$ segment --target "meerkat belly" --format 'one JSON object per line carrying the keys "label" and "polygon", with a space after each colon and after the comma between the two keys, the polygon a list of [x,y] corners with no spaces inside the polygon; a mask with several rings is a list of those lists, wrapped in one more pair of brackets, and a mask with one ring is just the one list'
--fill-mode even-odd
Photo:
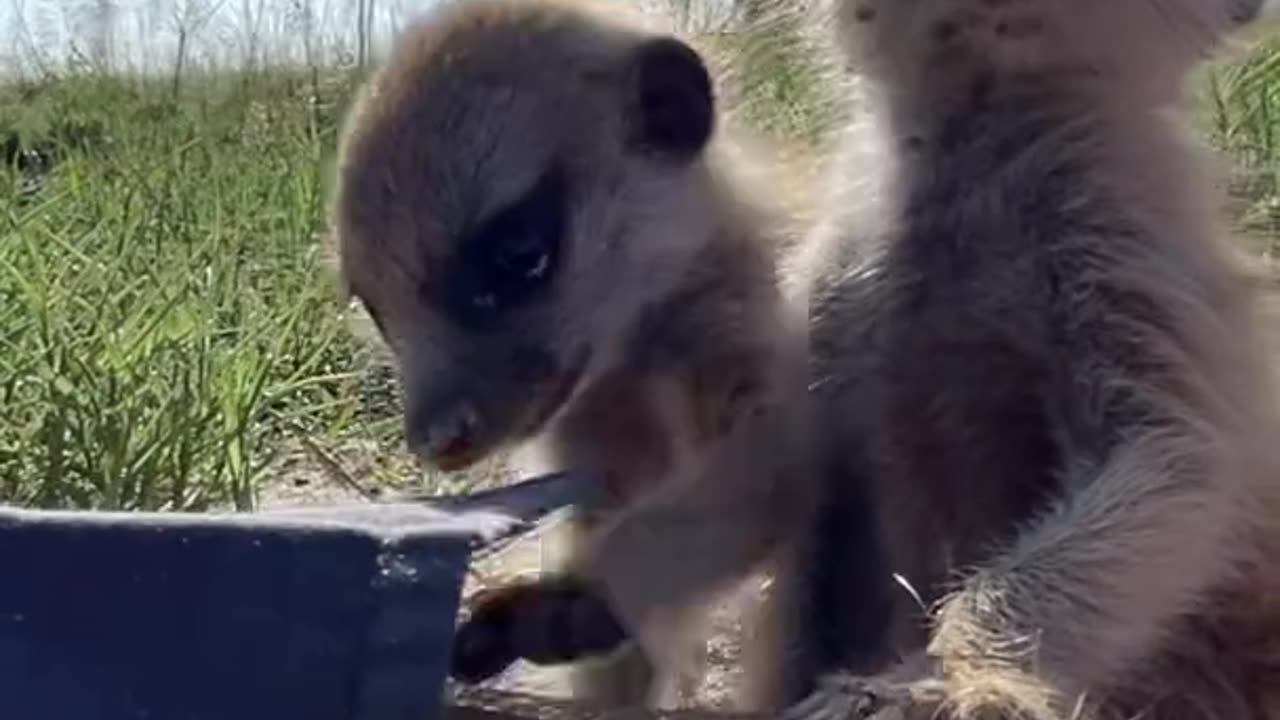
{"label": "meerkat belly", "polygon": [[1058,463],[1042,397],[1048,369],[966,311],[973,304],[962,296],[923,293],[911,300],[910,321],[892,322],[893,333],[885,349],[871,451],[876,485],[890,512],[885,521],[891,534],[910,532],[915,537],[900,537],[889,546],[907,549],[898,559],[900,573],[917,576],[921,593],[959,568],[981,560],[980,554],[1015,532],[1018,523],[1033,513],[1053,486],[1052,470]]}

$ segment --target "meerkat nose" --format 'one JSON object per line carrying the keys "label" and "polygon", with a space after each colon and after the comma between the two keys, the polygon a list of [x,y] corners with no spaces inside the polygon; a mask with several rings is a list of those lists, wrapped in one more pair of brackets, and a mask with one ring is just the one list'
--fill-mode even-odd
{"label": "meerkat nose", "polygon": [[412,451],[431,460],[445,469],[458,465],[465,465],[470,461],[480,425],[479,415],[470,404],[463,402],[443,408],[424,408],[424,412],[410,414],[406,435]]}

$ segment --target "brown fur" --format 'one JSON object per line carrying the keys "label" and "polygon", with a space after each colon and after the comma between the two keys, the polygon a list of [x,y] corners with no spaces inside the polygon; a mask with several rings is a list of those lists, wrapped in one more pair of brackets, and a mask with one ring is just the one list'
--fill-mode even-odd
{"label": "brown fur", "polygon": [[822,418],[846,440],[849,473],[872,483],[891,566],[916,588],[933,611],[925,618],[902,592],[894,633],[905,664],[868,681],[844,676],[788,712],[789,718],[903,717],[1006,718],[1278,718],[1280,635],[1280,483],[1275,402],[1247,291],[1221,245],[1209,184],[1175,116],[1186,75],[1252,8],[1224,0],[841,0],[841,35],[870,103],[867,122],[852,128],[843,222],[809,248],[805,269],[815,280],[813,341]]}
{"label": "brown fur", "polygon": [[[573,653],[574,618],[603,618],[566,576],[598,589],[667,674],[675,674],[693,638],[682,632],[711,594],[759,567],[805,517],[810,499],[803,469],[803,340],[802,307],[787,302],[775,266],[789,232],[786,214],[767,201],[748,154],[719,122],[708,141],[689,151],[689,123],[670,125],[669,113],[694,113],[694,70],[653,41],[671,35],[608,7],[551,0],[475,0],[434,10],[405,34],[363,93],[344,134],[334,208],[343,280],[377,320],[401,370],[409,445],[444,468],[457,470],[495,452],[515,448],[528,471],[567,467],[604,472],[615,500],[583,516],[578,546],[564,572],[545,584],[545,603],[536,584],[493,596],[460,631],[459,651],[485,673],[521,656],[552,661]],[[462,284],[483,281],[488,256],[466,260],[476,242],[504,243],[483,229],[521,197],[544,197],[528,211],[552,228],[560,191],[568,198],[549,281],[495,313],[491,308],[509,288]],[[611,702],[637,702],[636,687],[605,688],[629,669],[608,668],[578,689]],[[651,119],[639,88],[647,71],[665,83],[666,99]],[[585,644],[598,648],[613,636],[607,622],[582,629]],[[524,627],[542,622],[564,622],[564,634]],[[555,166],[563,170],[563,183],[546,180]],[[643,63],[660,51],[665,60],[651,68]]]}

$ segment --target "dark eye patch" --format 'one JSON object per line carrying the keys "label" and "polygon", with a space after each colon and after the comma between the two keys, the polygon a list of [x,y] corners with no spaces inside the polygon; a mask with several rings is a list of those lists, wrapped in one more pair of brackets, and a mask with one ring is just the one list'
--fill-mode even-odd
{"label": "dark eye patch", "polygon": [[446,305],[450,314],[464,327],[482,328],[492,325],[508,311],[529,305],[547,291],[560,263],[568,210],[568,187],[564,170],[554,163],[524,196],[488,219],[460,243],[446,283]]}

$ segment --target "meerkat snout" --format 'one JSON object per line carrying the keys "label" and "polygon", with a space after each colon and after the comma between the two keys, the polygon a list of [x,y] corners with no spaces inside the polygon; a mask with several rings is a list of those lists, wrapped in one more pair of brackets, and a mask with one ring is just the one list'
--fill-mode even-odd
{"label": "meerkat snout", "polygon": [[415,454],[431,461],[444,470],[467,464],[478,448],[477,441],[481,434],[481,417],[471,403],[453,396],[442,402],[424,401],[420,396],[409,400],[405,413],[405,437],[410,450]]}
{"label": "meerkat snout", "polygon": [[561,409],[579,384],[591,353],[587,347],[579,347],[577,352],[552,353],[509,338],[489,338],[490,343],[480,343],[463,357],[442,356],[436,349],[408,353],[402,367],[401,381],[404,398],[404,432],[407,446],[414,454],[445,471],[460,470],[484,458],[506,442],[519,441],[539,432],[548,419]]}

